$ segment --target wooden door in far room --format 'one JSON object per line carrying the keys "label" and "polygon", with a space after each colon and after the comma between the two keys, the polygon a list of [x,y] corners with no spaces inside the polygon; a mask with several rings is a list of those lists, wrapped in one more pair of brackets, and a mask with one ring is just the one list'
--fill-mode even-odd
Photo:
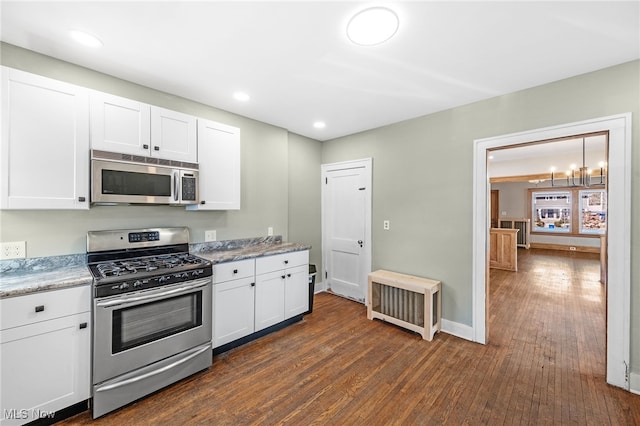
{"label": "wooden door in far room", "polygon": [[499,228],[499,219],[498,221],[499,213],[499,190],[491,190],[491,210],[490,214],[491,220],[491,228]]}
{"label": "wooden door in far room", "polygon": [[327,288],[336,294],[362,302],[366,302],[367,280],[371,265],[370,228],[371,206],[371,160],[364,160],[351,162],[323,165],[323,260]]}

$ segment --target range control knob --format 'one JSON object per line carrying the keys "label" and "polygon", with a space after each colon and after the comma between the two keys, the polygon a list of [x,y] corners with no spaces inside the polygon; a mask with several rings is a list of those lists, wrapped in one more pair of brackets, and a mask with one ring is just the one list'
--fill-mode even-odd
{"label": "range control knob", "polygon": [[140,281],[138,280],[133,283],[133,287],[136,288],[140,287],[144,284]]}
{"label": "range control knob", "polygon": [[121,283],[123,284],[120,284],[118,288],[121,290],[125,290],[129,288],[129,284],[125,282]]}

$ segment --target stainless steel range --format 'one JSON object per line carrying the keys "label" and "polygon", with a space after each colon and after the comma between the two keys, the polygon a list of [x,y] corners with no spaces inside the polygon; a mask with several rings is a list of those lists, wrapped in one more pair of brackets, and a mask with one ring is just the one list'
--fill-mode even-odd
{"label": "stainless steel range", "polygon": [[104,231],[92,231],[87,233],[87,260],[94,279],[93,317],[94,321],[93,348],[93,394],[92,415],[96,418],[210,366],[212,362],[212,266],[209,261],[189,254],[189,232],[187,227]]}

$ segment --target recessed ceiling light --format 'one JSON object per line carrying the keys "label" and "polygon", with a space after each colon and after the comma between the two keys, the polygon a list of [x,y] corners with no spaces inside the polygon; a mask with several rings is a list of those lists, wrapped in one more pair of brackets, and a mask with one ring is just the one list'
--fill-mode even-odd
{"label": "recessed ceiling light", "polygon": [[235,92],[233,96],[236,100],[240,101],[245,102],[250,100],[250,96],[246,93],[242,92]]}
{"label": "recessed ceiling light", "polygon": [[103,46],[103,42],[95,36],[80,30],[70,30],[69,34],[75,41],[86,46],[95,48]]}
{"label": "recessed ceiling light", "polygon": [[326,127],[326,123],[321,121],[318,121],[313,123],[313,127],[317,129],[322,129]]}
{"label": "recessed ceiling light", "polygon": [[361,11],[352,17],[347,26],[347,37],[354,43],[359,45],[368,46],[376,45],[385,42],[395,35],[399,26],[399,19],[395,12],[390,9],[383,7],[372,7]]}

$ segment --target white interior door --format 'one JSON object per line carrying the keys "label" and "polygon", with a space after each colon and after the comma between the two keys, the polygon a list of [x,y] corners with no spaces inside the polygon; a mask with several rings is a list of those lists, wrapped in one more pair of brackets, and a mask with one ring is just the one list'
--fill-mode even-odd
{"label": "white interior door", "polygon": [[366,303],[367,280],[371,267],[371,195],[371,159],[322,165],[323,227],[323,260],[326,287],[338,295]]}

